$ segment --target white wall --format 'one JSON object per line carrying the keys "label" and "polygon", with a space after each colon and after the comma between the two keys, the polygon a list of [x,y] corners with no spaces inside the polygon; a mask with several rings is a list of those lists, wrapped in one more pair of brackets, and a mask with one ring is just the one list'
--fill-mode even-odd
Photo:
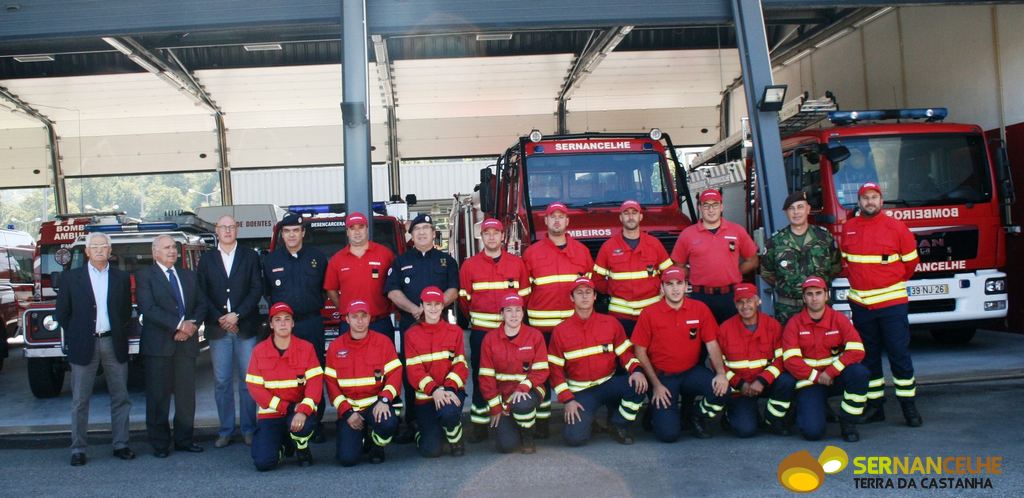
{"label": "white wall", "polygon": [[[28,128],[13,128],[0,130],[0,183],[1,188],[13,188],[31,186],[43,186],[52,183],[53,177],[52,172],[48,166],[50,162],[47,133],[45,128],[39,126]],[[33,171],[39,171],[38,175]]]}
{"label": "white wall", "polygon": [[[788,99],[807,91],[817,98],[829,90],[836,94],[841,109],[912,107],[948,107],[950,114],[948,121],[978,124],[987,130],[1024,121],[1024,100],[1020,96],[1018,82],[1024,80],[1024,5],[933,6],[897,8],[880,18],[788,65],[774,68],[775,82],[789,84]],[[746,106],[741,88],[732,93],[731,129],[736,130],[741,116],[746,116]]]}

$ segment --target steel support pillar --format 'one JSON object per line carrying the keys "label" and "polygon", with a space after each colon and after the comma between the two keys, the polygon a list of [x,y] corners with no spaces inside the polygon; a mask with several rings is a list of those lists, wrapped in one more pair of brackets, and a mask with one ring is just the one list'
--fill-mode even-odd
{"label": "steel support pillar", "polygon": [[227,206],[233,204],[233,196],[232,185],[228,155],[226,132],[226,128],[224,123],[223,114],[219,113],[214,114],[218,144],[218,171],[220,183],[221,199],[221,205]]}
{"label": "steel support pillar", "polygon": [[760,0],[732,0],[739,52],[752,138],[752,152],[757,174],[757,185],[766,237],[785,224],[786,220],[780,204],[788,194],[780,140],[777,112],[763,112],[757,107],[765,87],[773,84],[771,63],[768,49]]}
{"label": "steel support pillar", "polygon": [[[368,83],[368,66],[366,8],[366,0],[342,0],[341,38],[343,47],[342,59],[343,101],[341,105],[343,121],[345,195],[346,211],[362,211],[368,216],[372,215],[372,199]],[[373,225],[371,222],[369,226],[371,241]]]}
{"label": "steel support pillar", "polygon": [[0,86],[0,98],[11,103],[19,110],[39,121],[46,128],[50,160],[50,164],[53,181],[56,214],[66,214],[68,210],[67,206],[66,187],[62,170],[60,163],[59,140],[55,127],[55,123],[48,117],[12,93],[5,87]]}

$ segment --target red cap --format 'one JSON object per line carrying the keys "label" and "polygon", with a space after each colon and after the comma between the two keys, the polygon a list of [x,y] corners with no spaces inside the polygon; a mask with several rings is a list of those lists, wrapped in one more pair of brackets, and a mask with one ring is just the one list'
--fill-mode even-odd
{"label": "red cap", "polygon": [[734,289],[734,301],[741,301],[739,300],[755,297],[758,295],[758,291],[755,285],[745,283],[741,283],[736,285]]}
{"label": "red cap", "polygon": [[568,209],[566,205],[560,202],[554,202],[549,204],[544,212],[544,216],[549,216],[556,212],[561,212],[568,215]]}
{"label": "red cap", "polygon": [[641,207],[640,203],[634,200],[626,200],[621,204],[620,208],[620,212],[624,212],[628,209],[634,209],[638,211],[638,212],[642,211],[642,207]]}
{"label": "red cap", "polygon": [[572,289],[573,291],[580,286],[583,285],[593,289],[595,288],[593,283],[591,279],[584,276],[580,276],[573,282]]}
{"label": "red cap", "polygon": [[352,212],[346,216],[346,226],[365,225],[369,224],[365,215],[359,212]]}
{"label": "red cap", "polygon": [[444,295],[440,288],[434,286],[430,286],[422,290],[420,296],[421,302],[424,303],[430,302],[443,303],[444,301]]}
{"label": "red cap", "polygon": [[814,276],[808,276],[802,284],[802,289],[806,289],[814,287],[825,289],[829,288],[822,277]]}
{"label": "red cap", "polygon": [[858,193],[858,197],[863,196],[867,192],[872,190],[877,192],[881,197],[882,193],[881,187],[877,183],[871,182],[866,182],[859,188]]}
{"label": "red cap", "polygon": [[661,273],[661,281],[666,282],[673,280],[684,282],[686,281],[686,271],[678,266],[673,266]]}
{"label": "red cap", "polygon": [[501,308],[514,307],[523,307],[524,303],[523,299],[517,294],[509,294],[503,298],[501,304]]}
{"label": "red cap", "polygon": [[288,304],[284,302],[277,302],[272,305],[269,311],[269,318],[272,318],[278,314],[282,313],[286,313],[290,315],[294,315],[292,308]]}
{"label": "red cap", "polygon": [[496,230],[500,232],[503,231],[503,224],[498,220],[494,218],[488,218],[482,222],[481,227],[481,233],[486,230],[491,229]]}
{"label": "red cap", "polygon": [[702,204],[709,201],[722,202],[722,195],[718,190],[714,189],[708,189],[701,192],[699,198],[699,202]]}
{"label": "red cap", "polygon": [[362,300],[352,300],[348,305],[346,313],[350,315],[358,312],[362,312],[369,313],[370,309],[368,303]]}

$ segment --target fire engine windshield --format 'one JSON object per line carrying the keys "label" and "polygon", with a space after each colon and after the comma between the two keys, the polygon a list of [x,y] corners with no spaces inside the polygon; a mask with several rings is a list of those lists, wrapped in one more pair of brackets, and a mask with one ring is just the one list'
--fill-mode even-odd
{"label": "fire engine windshield", "polygon": [[886,205],[898,207],[988,202],[992,197],[990,176],[982,136],[963,134],[917,134],[873,137],[847,137],[832,140],[830,145],[845,145],[850,151],[850,157],[834,166],[833,179],[839,202],[847,209],[857,206],[857,190],[865,182],[877,182],[882,188]]}
{"label": "fire engine windshield", "polygon": [[[131,273],[148,266],[154,263],[152,255],[152,245],[149,241],[128,243],[119,243],[115,242],[112,247],[110,261],[114,265],[119,269]],[[78,268],[86,264],[85,245],[76,245],[72,250],[72,259],[70,263],[70,269]],[[176,243],[179,254],[179,263],[181,260],[181,243]]]}
{"label": "fire engine windshield", "polygon": [[581,208],[605,206],[617,206],[626,200],[633,199],[644,205],[668,205],[671,201],[665,169],[658,153],[585,154],[530,156],[527,167],[529,200],[532,209],[542,209],[552,202],[560,201],[571,207]]}

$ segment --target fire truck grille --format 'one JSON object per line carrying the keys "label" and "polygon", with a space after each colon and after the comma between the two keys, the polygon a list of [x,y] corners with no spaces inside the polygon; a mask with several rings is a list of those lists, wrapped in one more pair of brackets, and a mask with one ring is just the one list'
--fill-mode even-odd
{"label": "fire truck grille", "polygon": [[965,260],[977,257],[979,233],[977,229],[965,227],[945,230],[919,232],[915,234],[917,241],[919,254],[921,262],[929,262]]}
{"label": "fire truck grille", "polygon": [[955,311],[956,307],[955,299],[940,299],[938,300],[914,301],[909,302],[908,307],[908,313],[913,314],[927,313],[946,312]]}

